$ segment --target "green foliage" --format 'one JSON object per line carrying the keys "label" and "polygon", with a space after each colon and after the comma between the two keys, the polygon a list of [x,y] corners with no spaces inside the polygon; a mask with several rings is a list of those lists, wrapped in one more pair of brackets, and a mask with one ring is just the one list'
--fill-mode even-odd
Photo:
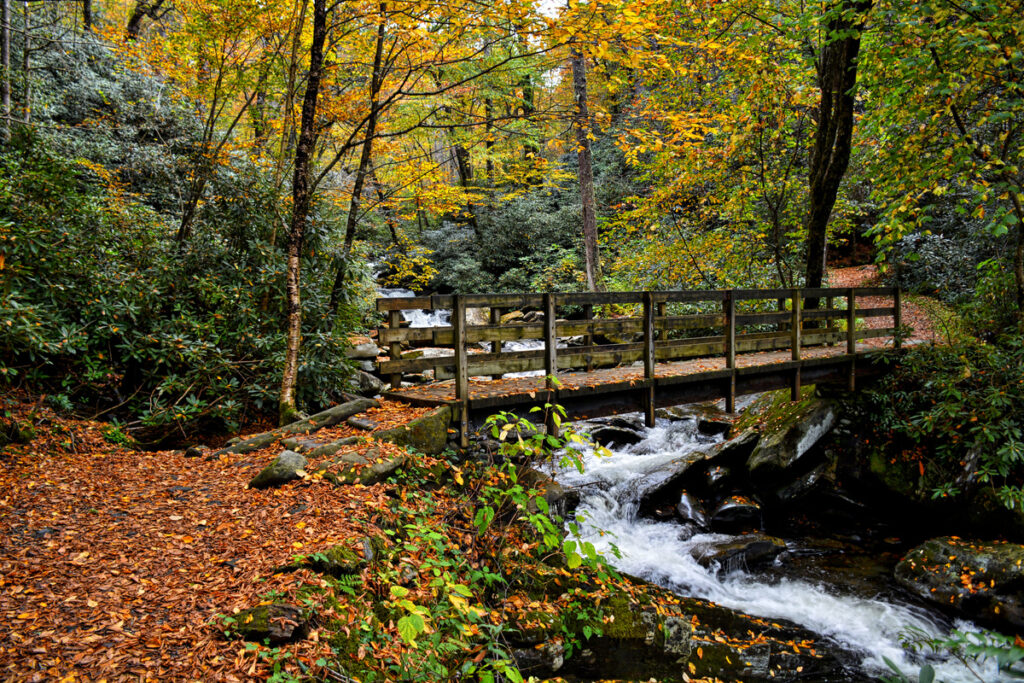
{"label": "green foliage", "polygon": [[1024,495],[1021,490],[1024,474],[1024,338],[1013,334],[990,344],[970,339],[960,340],[945,346],[918,346],[910,349],[899,364],[867,397],[876,427],[870,442],[887,461],[895,453],[904,464],[916,463],[923,484],[933,489],[935,497],[957,496],[986,486],[993,488],[999,500],[1009,509],[1024,510]]}
{"label": "green foliage", "polygon": [[[0,153],[0,383],[26,385],[61,397],[59,408],[118,418],[131,436],[148,445],[207,429],[232,429],[258,413],[274,413],[285,345],[283,330],[285,260],[279,232],[280,191],[272,186],[267,172],[242,158],[214,170],[195,218],[190,240],[177,243],[182,173],[190,166],[190,150],[199,127],[184,108],[160,102],[158,83],[123,67],[94,37],[80,50],[64,51],[57,40],[38,53],[39,65],[58,59],[63,68],[41,71],[41,93],[66,92],[63,100],[43,101],[34,116],[49,124],[36,130],[16,127],[14,139]],[[318,208],[312,217],[307,248],[322,254],[304,269],[305,342],[298,387],[300,403],[313,409],[331,402],[346,385],[350,370],[344,356],[344,330],[363,314],[355,299],[355,315],[343,313],[337,330],[322,330],[337,252],[324,213]]]}
{"label": "green foliage", "polygon": [[[934,638],[916,627],[909,627],[900,637],[901,645],[913,652],[931,651],[958,660],[980,680],[984,680],[976,668],[977,664],[990,660],[995,662],[1000,673],[1010,678],[1024,679],[1024,648],[1019,638],[1010,637],[991,631],[969,632],[954,630],[946,637]],[[905,673],[888,658],[883,658],[895,675],[881,679],[889,683],[934,683],[935,671],[929,663],[922,665],[916,679]]]}

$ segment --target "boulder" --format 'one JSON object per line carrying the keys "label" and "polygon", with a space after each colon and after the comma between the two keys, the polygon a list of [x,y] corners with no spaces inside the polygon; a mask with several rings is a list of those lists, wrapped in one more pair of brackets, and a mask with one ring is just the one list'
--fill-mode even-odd
{"label": "boulder", "polygon": [[373,435],[377,440],[390,442],[407,448],[411,448],[430,455],[440,454],[446,447],[448,436],[448,431],[452,417],[452,410],[450,406],[441,406],[403,426],[378,432]]}
{"label": "boulder", "polygon": [[376,342],[368,337],[362,336],[353,336],[348,338],[351,347],[344,352],[347,358],[360,360],[361,359],[376,359],[380,354],[380,350]]}
{"label": "boulder", "polygon": [[706,568],[715,568],[726,573],[770,563],[781,553],[787,550],[785,542],[777,538],[760,534],[751,534],[733,538],[727,541],[716,543],[698,544],[691,550],[691,554],[697,562]]}
{"label": "boulder", "polygon": [[836,412],[832,402],[814,397],[813,392],[809,392],[799,401],[792,403],[778,399],[778,391],[767,395],[773,402],[760,413],[760,437],[747,462],[747,470],[754,481],[776,481],[786,478],[801,459],[830,431],[836,420]]}
{"label": "boulder", "polygon": [[733,495],[722,501],[712,513],[710,523],[712,530],[723,533],[739,533],[747,531],[760,531],[762,524],[762,517],[761,506],[755,501],[748,497],[739,495]]}
{"label": "boulder", "polygon": [[248,484],[249,488],[262,489],[281,485],[293,480],[300,479],[304,474],[303,468],[308,464],[308,460],[303,456],[290,450],[285,450],[280,454],[267,466],[256,475]]}
{"label": "boulder", "polygon": [[192,445],[187,448],[184,452],[184,457],[189,458],[194,458],[202,456],[208,448],[206,445]]}
{"label": "boulder", "polygon": [[953,536],[930,539],[907,553],[895,568],[895,577],[899,583],[925,600],[936,604],[972,619],[982,620],[1016,632],[1024,627],[1024,546],[1003,541],[985,542],[971,542]]}
{"label": "boulder", "polygon": [[508,313],[504,314],[500,317],[500,321],[502,325],[521,322],[524,315],[522,311],[511,311]]}
{"label": "boulder", "polygon": [[388,385],[374,375],[373,375],[358,369],[352,379],[355,392],[360,395],[370,397],[377,396],[387,389]]}
{"label": "boulder", "polygon": [[667,463],[659,469],[636,478],[629,483],[636,490],[632,497],[639,501],[639,514],[660,516],[657,510],[673,511],[679,500],[679,494],[684,482],[698,463],[702,462],[705,456],[698,451],[685,454]]}
{"label": "boulder", "polygon": [[732,470],[722,465],[713,465],[706,470],[706,482],[709,489],[713,491],[717,491],[721,489],[728,483],[732,476]]}
{"label": "boulder", "polygon": [[355,450],[339,454],[318,466],[317,471],[323,478],[337,486],[352,484],[360,484],[368,486],[381,482],[405,463],[405,455],[385,455],[375,448],[370,448],[362,452]]}
{"label": "boulder", "polygon": [[282,603],[274,603],[240,611],[232,617],[234,623],[230,625],[229,633],[246,640],[257,642],[268,641],[272,644],[278,644],[295,641],[305,637],[309,630],[309,622],[302,609],[294,605]]}

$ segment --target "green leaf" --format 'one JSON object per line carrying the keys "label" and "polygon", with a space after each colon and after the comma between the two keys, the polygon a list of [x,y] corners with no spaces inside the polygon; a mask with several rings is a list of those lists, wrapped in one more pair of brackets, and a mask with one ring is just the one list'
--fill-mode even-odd
{"label": "green leaf", "polygon": [[[401,637],[411,645],[415,645],[415,640],[417,636],[422,630],[423,619],[416,614],[400,618],[397,623],[397,628]],[[418,619],[420,627],[417,627],[416,619]]]}

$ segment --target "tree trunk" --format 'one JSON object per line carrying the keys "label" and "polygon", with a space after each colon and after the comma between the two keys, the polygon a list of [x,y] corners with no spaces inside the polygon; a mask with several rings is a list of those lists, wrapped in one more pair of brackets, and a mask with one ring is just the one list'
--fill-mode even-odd
{"label": "tree trunk", "polygon": [[83,29],[87,32],[91,30],[93,23],[92,0],[83,0]]}
{"label": "tree trunk", "polygon": [[573,82],[576,108],[575,117],[575,124],[578,159],[578,174],[582,206],[583,234],[583,251],[586,280],[588,291],[598,291],[601,279],[601,273],[597,237],[594,185],[590,139],[591,128],[588,104],[586,66],[584,57],[580,50],[573,48],[570,56],[573,75]]}
{"label": "tree trunk", "polygon": [[2,107],[3,125],[3,132],[2,139],[10,140],[11,106],[10,55],[10,25],[11,19],[10,0],[0,0],[0,107]]}
{"label": "tree trunk", "polygon": [[301,114],[300,133],[295,153],[293,183],[293,207],[288,240],[286,285],[287,305],[287,340],[279,403],[279,419],[281,424],[293,423],[298,415],[295,396],[301,338],[302,313],[301,308],[300,269],[305,227],[311,203],[310,182],[311,178],[310,163],[315,142],[317,103],[321,83],[323,63],[323,51],[326,35],[326,0],[314,0],[313,27],[309,69]]}
{"label": "tree trunk", "polygon": [[326,329],[332,329],[342,299],[347,275],[347,264],[354,241],[359,215],[364,184],[367,176],[371,171],[372,144],[375,136],[379,111],[379,96],[383,83],[383,45],[385,36],[386,4],[382,2],[379,6],[380,18],[377,29],[373,67],[370,84],[370,108],[359,163],[354,181],[346,223],[343,252],[332,287],[328,308],[328,317]]}
{"label": "tree trunk", "polygon": [[[863,27],[863,15],[871,6],[870,0],[841,0],[832,10],[835,14],[826,24],[826,34],[838,32],[845,37],[833,39],[822,47],[817,65],[820,100],[817,125],[810,163],[808,206],[805,222],[807,237],[806,287],[821,287],[824,280],[827,255],[827,228],[842,180],[849,164],[854,124],[854,111],[858,56],[861,44],[860,31]],[[817,307],[817,300],[807,300],[808,308]]]}

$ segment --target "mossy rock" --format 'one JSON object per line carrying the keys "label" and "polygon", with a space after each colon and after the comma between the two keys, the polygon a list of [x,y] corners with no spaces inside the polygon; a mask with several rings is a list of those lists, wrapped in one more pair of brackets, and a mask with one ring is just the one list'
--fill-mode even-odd
{"label": "mossy rock", "polygon": [[309,463],[305,457],[292,451],[285,450],[253,478],[249,483],[249,488],[260,489],[274,487],[302,477],[304,472],[304,467]]}
{"label": "mossy rock", "polygon": [[789,401],[789,392],[771,392],[758,399],[748,411],[756,416],[760,439],[747,461],[747,468],[753,480],[777,480],[785,477],[832,428],[836,420],[836,405],[830,400],[817,398],[812,387],[808,387],[803,390],[799,401]]}
{"label": "mossy rock", "polygon": [[448,431],[452,418],[452,410],[450,406],[441,406],[414,420],[403,426],[378,432],[373,435],[377,440],[390,442],[406,448],[411,448],[430,455],[440,454],[446,448],[448,437]]}
{"label": "mossy rock", "polygon": [[233,616],[234,621],[229,632],[236,637],[255,642],[268,641],[272,644],[291,642],[305,637],[309,630],[308,619],[303,610],[297,606],[283,603],[274,603],[243,610]]}
{"label": "mossy rock", "polygon": [[972,542],[953,536],[930,539],[910,551],[896,567],[895,576],[899,583],[925,600],[973,619],[979,619],[1019,633],[1024,629],[1024,546],[1003,541],[985,542]]}
{"label": "mossy rock", "polygon": [[[612,679],[674,682],[701,678],[752,681],[806,680],[821,681],[870,680],[849,670],[845,663],[856,664],[859,656],[816,643],[817,635],[790,623],[756,618],[703,601],[679,596],[667,590],[631,577],[630,581],[638,586],[628,594],[619,590],[600,603],[600,614],[558,612],[530,607],[510,616],[509,642],[512,647],[540,650],[568,634],[582,643],[583,651],[561,662],[557,670],[532,669],[531,674],[575,676],[580,680]],[[537,601],[563,594],[576,595],[583,599],[595,594],[598,587],[578,577],[540,569],[531,596]],[[545,657],[530,657],[532,667],[560,662],[550,653]],[[518,579],[525,588],[529,582],[526,577]],[[584,628],[595,634],[585,639]]]}

